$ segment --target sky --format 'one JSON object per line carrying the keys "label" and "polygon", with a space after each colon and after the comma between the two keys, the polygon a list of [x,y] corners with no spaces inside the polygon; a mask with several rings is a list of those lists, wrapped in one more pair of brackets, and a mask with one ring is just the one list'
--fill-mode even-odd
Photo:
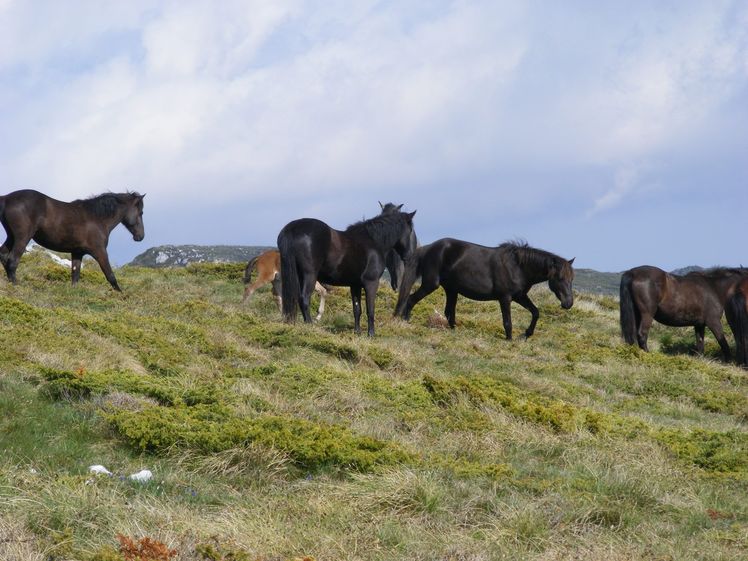
{"label": "sky", "polygon": [[292,219],[315,216],[337,229],[380,212],[378,202],[395,202],[416,213],[415,228],[423,244],[447,236],[492,246],[515,238],[575,260],[575,266],[615,272],[646,263],[669,269],[690,265],[748,265],[744,212],[748,207],[748,2],[667,0],[655,2],[521,1],[226,0],[211,1],[0,0],[0,193],[30,187],[65,201],[111,191],[145,192],[145,241],[136,244],[122,226],[113,231],[109,248],[112,261],[120,266],[149,247],[165,244],[274,245],[279,230]]}

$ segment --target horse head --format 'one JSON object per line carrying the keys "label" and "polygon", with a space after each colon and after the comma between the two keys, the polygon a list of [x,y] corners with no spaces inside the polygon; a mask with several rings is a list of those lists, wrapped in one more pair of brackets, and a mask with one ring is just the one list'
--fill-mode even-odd
{"label": "horse head", "polygon": [[146,194],[140,195],[137,193],[130,193],[131,197],[124,214],[123,218],[121,222],[133,236],[134,241],[142,241],[144,237],[143,210],[143,199]]}
{"label": "horse head", "polygon": [[564,259],[559,258],[552,266],[549,272],[549,287],[561,303],[562,308],[569,309],[573,306],[573,295],[572,284],[574,276],[574,271],[572,266],[575,257],[568,261]]}

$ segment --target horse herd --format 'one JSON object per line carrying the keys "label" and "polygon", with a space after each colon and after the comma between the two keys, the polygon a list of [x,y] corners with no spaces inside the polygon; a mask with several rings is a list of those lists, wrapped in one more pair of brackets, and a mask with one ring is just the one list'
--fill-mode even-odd
{"label": "horse herd", "polygon": [[[499,300],[506,337],[512,339],[511,302],[515,301],[531,313],[531,321],[523,335],[532,337],[540,314],[527,294],[533,285],[546,281],[564,309],[573,307],[573,260],[521,243],[505,243],[493,248],[446,237],[419,248],[413,224],[415,213],[402,212],[402,205],[380,204],[381,213],[373,218],[358,222],[341,231],[333,229],[320,220],[304,218],[290,222],[280,231],[277,241],[278,250],[251,260],[246,267],[244,301],[261,285],[273,281],[273,290],[286,321],[294,321],[299,309],[305,322],[312,322],[309,307],[311,294],[315,289],[322,295],[317,320],[324,311],[325,285],[350,287],[355,332],[360,334],[361,300],[363,291],[367,314],[367,333],[375,335],[375,297],[384,268],[389,270],[392,287],[399,292],[394,314],[408,320],[414,305],[441,286],[446,295],[445,316],[451,329],[455,327],[458,294],[474,300]],[[647,350],[648,333],[654,319],[668,326],[694,326],[697,352],[703,353],[705,327],[709,327],[719,343],[726,361],[732,357],[722,327],[721,319],[724,312],[735,337],[738,363],[748,367],[748,268],[720,268],[678,276],[649,265],[628,270],[622,275],[620,289],[620,323],[624,340]],[[106,255],[109,235],[118,224],[123,224],[137,241],[144,239],[143,196],[135,192],[106,194],[65,203],[33,190],[19,190],[0,197],[0,220],[8,236],[0,249],[0,258],[9,280],[16,284],[16,269],[30,239],[53,251],[72,253],[72,284],[78,283],[82,257],[89,254],[97,261],[113,289],[121,291]],[[254,284],[249,277],[256,267],[260,276]],[[417,290],[410,292],[418,276],[422,282]]]}

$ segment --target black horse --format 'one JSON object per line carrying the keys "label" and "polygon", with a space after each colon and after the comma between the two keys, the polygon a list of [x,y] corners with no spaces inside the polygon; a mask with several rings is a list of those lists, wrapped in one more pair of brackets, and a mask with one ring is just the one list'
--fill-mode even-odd
{"label": "black horse", "polygon": [[69,203],[56,200],[34,190],[19,190],[0,197],[0,220],[7,234],[7,239],[0,248],[0,259],[11,282],[16,283],[16,270],[21,257],[31,239],[40,245],[51,250],[72,253],[72,283],[76,285],[80,276],[81,261],[84,255],[89,254],[98,262],[105,276],[115,290],[121,291],[108,260],[107,247],[110,233],[121,222],[130,232],[136,242],[144,239],[143,210],[143,196],[136,193],[107,193],[83,200],[76,200]]}
{"label": "black horse", "polygon": [[736,359],[738,364],[748,368],[748,277],[745,277],[736,285],[733,296],[728,300],[725,310],[728,323],[733,333],[736,344]]}
{"label": "black horse", "polygon": [[305,322],[310,323],[312,319],[309,312],[310,296],[317,280],[330,285],[350,287],[353,306],[355,332],[360,334],[361,292],[365,290],[368,321],[368,336],[374,336],[374,304],[379,281],[385,266],[385,253],[394,248],[404,260],[409,257],[409,241],[413,228],[413,213],[405,213],[398,211],[391,212],[351,225],[344,231],[339,231],[316,219],[304,218],[290,222],[280,231],[277,242],[281,257],[282,297],[283,313],[286,321],[294,321],[299,306]]}
{"label": "black horse", "polygon": [[[404,273],[404,262],[396,250],[392,249],[385,255],[385,267],[389,274],[391,287],[396,292]],[[384,214],[401,211],[403,204],[397,205],[390,203],[383,204],[379,202],[381,209],[381,214]],[[415,231],[412,231],[411,235],[408,241],[409,251],[411,254],[418,246],[417,237]]]}
{"label": "black horse", "polygon": [[[395,313],[408,320],[414,305],[441,285],[446,294],[445,315],[451,328],[455,328],[456,320],[455,310],[458,294],[474,300],[499,300],[507,340],[512,338],[511,302],[515,301],[532,313],[532,320],[525,333],[526,338],[532,336],[539,317],[538,309],[528,297],[528,292],[533,285],[547,280],[550,288],[566,310],[573,306],[572,284],[574,273],[572,266],[574,259],[568,261],[549,252],[531,247],[523,243],[505,243],[495,247],[488,247],[446,237],[426,246],[420,247],[406,264],[405,274],[401,285]],[[409,294],[418,274],[422,280],[421,285],[413,294]]]}
{"label": "black horse", "polygon": [[719,344],[726,361],[730,360],[730,348],[724,335],[721,320],[726,302],[732,295],[737,284],[748,273],[748,269],[734,268],[718,268],[707,271],[693,272],[683,276],[670,274],[654,266],[639,266],[623,273],[620,286],[620,322],[623,338],[629,345],[637,343],[642,350],[647,351],[648,333],[653,320],[672,327],[694,326],[696,337],[696,351],[703,354],[705,327],[709,327]]}

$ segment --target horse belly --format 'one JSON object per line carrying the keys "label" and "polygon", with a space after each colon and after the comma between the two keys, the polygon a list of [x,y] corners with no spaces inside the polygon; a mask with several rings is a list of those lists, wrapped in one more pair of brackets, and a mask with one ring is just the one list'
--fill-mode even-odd
{"label": "horse belly", "polygon": [[474,300],[481,301],[494,300],[498,298],[494,293],[492,284],[484,282],[475,277],[468,277],[464,275],[456,277],[442,279],[441,285],[446,290],[452,292],[456,292],[462,296]]}
{"label": "horse belly", "polygon": [[38,230],[32,238],[36,243],[50,250],[61,252],[72,252],[80,249],[78,240],[73,239],[67,235],[63,234],[56,236],[51,236],[46,232],[42,230]]}
{"label": "horse belly", "polygon": [[704,323],[703,313],[699,310],[689,310],[691,311],[677,313],[669,310],[658,309],[653,318],[660,323],[672,327],[682,327],[691,326]]}

